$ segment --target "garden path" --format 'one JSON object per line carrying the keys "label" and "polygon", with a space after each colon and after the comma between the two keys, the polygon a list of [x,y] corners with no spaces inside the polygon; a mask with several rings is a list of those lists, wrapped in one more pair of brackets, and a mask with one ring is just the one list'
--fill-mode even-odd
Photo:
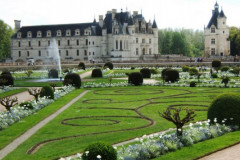
{"label": "garden path", "polygon": [[199,159],[200,160],[239,160],[240,158],[240,144],[236,144],[238,145],[235,145],[231,147],[218,151],[209,155]]}
{"label": "garden path", "polygon": [[80,74],[81,79],[85,79],[83,78],[90,76],[92,72],[91,69],[90,71]]}
{"label": "garden path", "polygon": [[78,96],[69,102],[64,106],[49,116],[43,120],[41,121],[30,129],[28,130],[23,134],[17,138],[9,144],[6,146],[1,150],[0,151],[0,159],[2,159],[6,156],[11,152],[17,148],[18,146],[29,138],[41,128],[49,122],[56,117],[61,113],[68,108],[74,103],[77,101],[86,94],[90,90],[87,90],[83,92]]}

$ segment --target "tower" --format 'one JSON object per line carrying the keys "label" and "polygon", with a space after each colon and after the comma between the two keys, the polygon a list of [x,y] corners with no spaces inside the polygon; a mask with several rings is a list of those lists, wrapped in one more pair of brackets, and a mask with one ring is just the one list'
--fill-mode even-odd
{"label": "tower", "polygon": [[214,10],[212,12],[212,16],[207,26],[204,30],[205,42],[205,57],[214,56],[229,56],[230,54],[230,49],[229,32],[229,28],[227,25],[227,18],[224,13],[223,9],[222,8],[220,12],[219,10],[219,6],[217,2],[216,3],[214,6]]}

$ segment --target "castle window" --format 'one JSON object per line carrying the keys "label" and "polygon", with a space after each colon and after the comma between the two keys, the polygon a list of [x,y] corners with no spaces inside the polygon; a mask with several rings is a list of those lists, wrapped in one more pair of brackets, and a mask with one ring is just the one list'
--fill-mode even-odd
{"label": "castle window", "polygon": [[151,39],[149,39],[149,44],[151,44]]}
{"label": "castle window", "polygon": [[211,33],[215,33],[215,28],[211,28]]}
{"label": "castle window", "polygon": [[41,44],[41,41],[38,41],[38,45],[40,48]]}
{"label": "castle window", "polygon": [[145,48],[142,49],[142,54],[145,55]]}
{"label": "castle window", "polygon": [[71,36],[71,30],[67,30],[66,32],[66,36]]}
{"label": "castle window", "polygon": [[90,40],[89,42],[89,46],[91,44]]}
{"label": "castle window", "polygon": [[40,31],[37,32],[37,37],[42,37],[42,32]]}
{"label": "castle window", "polygon": [[47,56],[49,56],[49,51],[47,51]]}
{"label": "castle window", "polygon": [[92,45],[94,45],[94,41],[93,40]]}
{"label": "castle window", "polygon": [[211,44],[215,44],[215,39],[211,39]]}
{"label": "castle window", "polygon": [[31,38],[32,36],[32,32],[30,30],[27,34],[28,38]]}
{"label": "castle window", "polygon": [[31,47],[31,41],[28,41],[28,46]]}
{"label": "castle window", "polygon": [[211,48],[211,55],[215,55],[215,48]]}
{"label": "castle window", "polygon": [[57,32],[57,36],[61,36],[62,35],[61,30],[58,30]]}
{"label": "castle window", "polygon": [[95,55],[95,52],[93,52],[93,55]]}
{"label": "castle window", "polygon": [[51,31],[49,29],[47,32],[47,37],[51,37]]}
{"label": "castle window", "polygon": [[140,54],[138,52],[138,48],[136,48],[136,55]]}
{"label": "castle window", "polygon": [[30,54],[30,53],[31,52],[27,51],[27,55],[29,58]]}
{"label": "castle window", "polygon": [[78,49],[76,55],[79,56],[79,51]]}
{"label": "castle window", "polygon": [[79,45],[79,40],[76,40],[76,45]]}
{"label": "castle window", "polygon": [[18,41],[18,47],[21,47],[21,43],[22,42]]}
{"label": "castle window", "polygon": [[17,38],[21,38],[21,34],[22,36],[21,32],[18,32],[17,34]]}
{"label": "castle window", "polygon": [[59,54],[61,57],[61,50],[59,50]]}
{"label": "castle window", "polygon": [[145,43],[145,39],[142,39],[142,43]]}
{"label": "castle window", "polygon": [[61,41],[59,39],[58,41],[58,46],[60,46],[61,45]]}
{"label": "castle window", "polygon": [[136,43],[138,43],[138,38],[136,38]]}
{"label": "castle window", "polygon": [[84,55],[87,56],[87,50],[84,50]]}
{"label": "castle window", "polygon": [[89,52],[89,55],[91,55],[91,52]]}
{"label": "castle window", "polygon": [[152,52],[151,48],[149,48],[149,49],[149,53],[151,56]]}
{"label": "castle window", "polygon": [[50,40],[48,40],[48,46],[50,46]]}
{"label": "castle window", "polygon": [[122,40],[120,40],[120,51],[124,50],[123,49],[122,44]]}
{"label": "castle window", "polygon": [[41,55],[41,51],[38,52],[39,58]]}
{"label": "castle window", "polygon": [[70,43],[70,40],[67,40],[67,44],[69,47]]}
{"label": "castle window", "polygon": [[85,42],[86,45],[88,45],[88,39],[86,39]]}
{"label": "castle window", "polygon": [[116,40],[116,50],[118,50],[118,40]]}
{"label": "castle window", "polygon": [[223,31],[223,34],[225,34],[225,31]]}
{"label": "castle window", "polygon": [[21,51],[19,51],[18,54],[19,57],[21,57]]}
{"label": "castle window", "polygon": [[69,53],[67,49],[66,52],[66,56],[69,56]]}
{"label": "castle window", "polygon": [[80,30],[78,29],[75,30],[75,35],[80,35]]}

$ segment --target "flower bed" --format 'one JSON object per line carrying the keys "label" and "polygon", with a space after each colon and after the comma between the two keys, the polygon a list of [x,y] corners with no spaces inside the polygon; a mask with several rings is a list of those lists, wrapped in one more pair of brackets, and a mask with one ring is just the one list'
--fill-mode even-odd
{"label": "flower bed", "polygon": [[[41,109],[54,102],[54,100],[43,97],[44,98],[39,98],[39,101],[37,102],[34,100],[33,99],[30,103],[33,105],[33,109],[28,109],[25,107],[20,107],[19,105],[11,108],[11,112],[10,112],[6,110],[0,113],[0,130],[1,130],[19,121],[25,117],[26,117],[35,113]],[[56,90],[54,93],[55,100],[60,98],[73,90],[74,90],[74,87],[70,86],[64,86],[63,89],[59,90]]]}
{"label": "flower bed", "polygon": [[0,89],[0,94],[6,92],[13,90],[17,89],[16,88],[9,86],[5,86],[5,87]]}

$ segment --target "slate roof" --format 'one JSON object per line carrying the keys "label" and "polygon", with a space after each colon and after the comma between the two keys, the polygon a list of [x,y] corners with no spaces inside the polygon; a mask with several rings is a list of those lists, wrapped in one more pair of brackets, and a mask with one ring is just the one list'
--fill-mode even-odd
{"label": "slate roof", "polygon": [[226,19],[226,17],[222,9],[220,13],[219,16],[220,17],[225,17]]}
{"label": "slate roof", "polygon": [[157,25],[155,19],[154,19],[153,23],[152,28],[157,28]]}
{"label": "slate roof", "polygon": [[219,6],[217,2],[216,2],[215,6],[215,10],[213,10],[213,14],[207,26],[208,29],[210,29],[213,24],[216,28],[218,28],[217,21],[218,17],[225,17],[226,18],[225,14],[224,13],[222,9],[221,12],[219,12],[218,7]]}
{"label": "slate roof", "polygon": [[[61,30],[62,36],[65,36],[67,30],[71,30],[71,36],[73,36],[75,35],[75,31],[76,29],[80,29],[80,35],[84,35],[84,29],[91,27],[92,29],[92,35],[99,36],[103,35],[102,34],[101,28],[97,22],[95,21],[92,23],[87,23],[69,24],[65,24],[49,25],[31,26],[25,26],[21,27],[19,31],[17,32],[21,32],[22,36],[22,38],[26,38],[27,36],[27,32],[30,31],[32,32],[32,38],[38,37],[37,36],[37,32],[40,31],[42,32],[42,37],[46,37],[47,35],[47,31],[50,30],[51,32],[51,37],[56,37],[58,29],[59,30]],[[13,38],[17,38],[17,33],[16,33],[11,37]],[[96,32],[93,32],[93,26],[96,26]]]}

